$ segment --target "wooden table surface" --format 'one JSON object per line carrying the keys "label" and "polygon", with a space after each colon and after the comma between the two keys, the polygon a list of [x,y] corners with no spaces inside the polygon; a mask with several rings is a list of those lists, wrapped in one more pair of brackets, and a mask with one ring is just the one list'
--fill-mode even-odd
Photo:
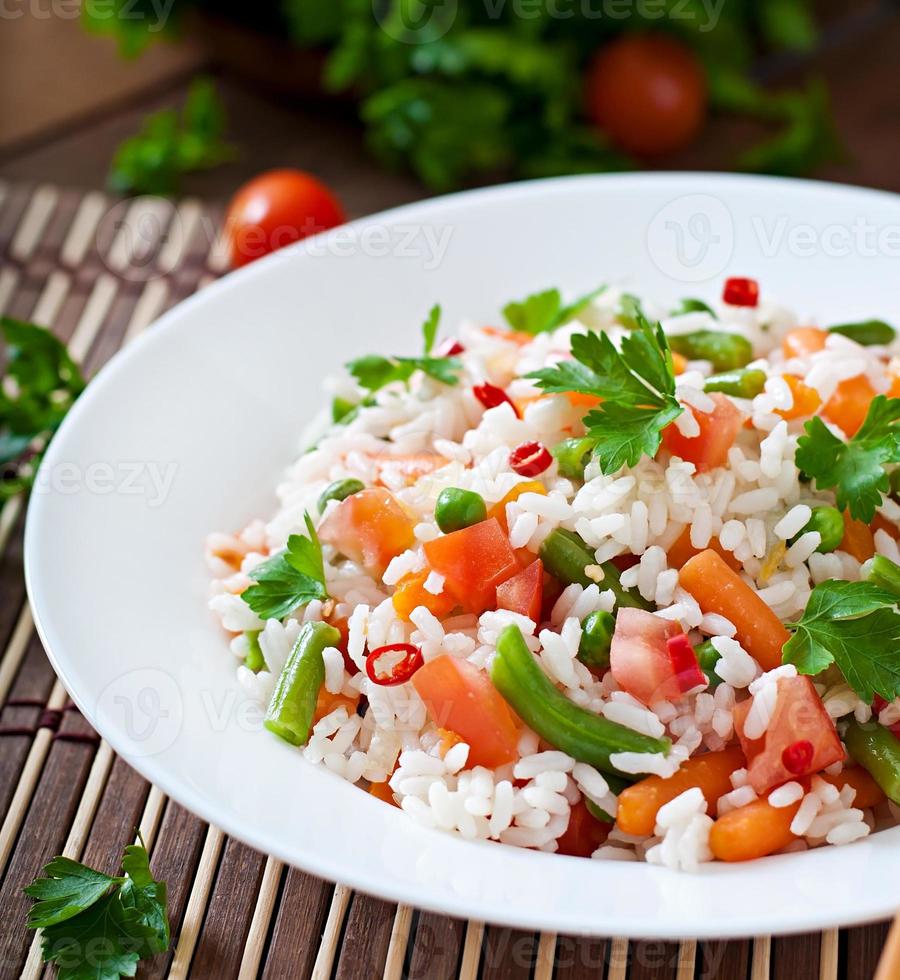
{"label": "wooden table surface", "polygon": [[[376,977],[606,978],[610,980],[744,980],[869,979],[886,933],[883,925],[782,939],[693,944],[647,943],[528,934],[421,913],[347,891],[275,863],[206,825],[149,785],[97,738],[65,699],[33,630],[22,581],[22,508],[7,507],[0,516],[0,809],[0,909],[0,978],[42,975],[23,925],[25,903],[19,891],[46,858],[63,850],[108,870],[136,825],[146,831],[156,872],[169,881],[175,950],[140,969],[141,977]],[[220,272],[219,260],[199,233],[184,245],[184,254],[170,273],[148,282],[110,264],[97,233],[112,204],[86,189],[99,189],[115,144],[134,130],[145,112],[181,100],[190,72],[217,65],[203,47],[177,51],[144,67],[104,63],[104,90],[96,102],[80,91],[69,113],[45,107],[33,125],[0,132],[0,232],[0,310],[51,324],[91,372],[165,308]],[[408,176],[384,173],[367,157],[351,115],[266,97],[228,74],[219,80],[231,117],[231,137],[242,147],[242,158],[211,174],[190,179],[181,213],[191,223],[208,213],[216,221],[222,203],[241,180],[267,167],[286,164],[316,171],[338,191],[353,216],[425,197],[424,189]],[[852,156],[820,175],[900,192],[900,96],[895,53],[900,45],[900,17],[870,16],[876,4],[853,4],[861,18],[816,59],[832,88],[837,119]],[[685,167],[724,168],[729,144],[746,136],[747,127],[717,122],[694,151],[672,163]],[[0,33],[0,80],[8,77],[4,51],[16,20]],[[92,63],[81,37],[59,43],[79,45],[81,64]],[[27,70],[27,40],[22,33],[17,63]],[[44,57],[45,93],[54,76]]]}

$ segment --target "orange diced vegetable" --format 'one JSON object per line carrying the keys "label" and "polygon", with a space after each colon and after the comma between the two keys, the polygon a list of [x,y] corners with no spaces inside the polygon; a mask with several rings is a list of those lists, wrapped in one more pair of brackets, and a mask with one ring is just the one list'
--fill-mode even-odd
{"label": "orange diced vegetable", "polygon": [[822,779],[841,790],[848,785],[853,787],[857,791],[851,805],[858,808],[870,808],[876,806],[885,800],[885,795],[871,775],[861,766],[846,767],[836,775],[831,775],[823,772],[819,774]]}
{"label": "orange diced vegetable", "polygon": [[506,534],[496,518],[488,519],[425,543],[424,550],[430,567],[445,577],[445,588],[467,611],[477,615],[490,608],[495,608],[497,585],[519,572],[519,566]]}
{"label": "orange diced vegetable", "polygon": [[423,606],[439,619],[447,616],[456,607],[456,601],[447,591],[436,595],[423,588],[430,572],[429,568],[417,572],[409,573],[399,580],[392,596],[392,603],[399,617],[407,621],[415,608]]}
{"label": "orange diced vegetable", "polygon": [[359,695],[352,697],[341,694],[333,694],[327,691],[323,684],[319,691],[313,719],[313,725],[332,712],[342,706],[346,708],[348,715],[353,715],[358,707]]}
{"label": "orange diced vegetable", "polygon": [[369,792],[372,796],[389,804],[397,807],[393,792],[388,781],[370,783]]}
{"label": "orange diced vegetable", "polygon": [[693,414],[699,426],[700,433],[691,439],[683,435],[674,422],[669,425],[662,432],[663,446],[675,456],[692,463],[701,471],[712,469],[726,464],[728,453],[744,421],[744,416],[733,402],[726,396],[720,393],[713,393],[709,396],[716,402],[713,412],[702,412],[693,408]]}
{"label": "orange diced vegetable", "polygon": [[514,343],[519,346],[526,346],[535,339],[529,334],[511,329],[507,329],[490,326],[483,326],[481,329],[484,334]]}
{"label": "orange diced vegetable", "polygon": [[471,747],[467,764],[471,766],[482,765],[491,769],[514,761],[518,756],[519,731],[515,717],[505,701],[493,685],[486,673],[467,661],[445,654],[428,662],[413,675],[412,682],[425,705],[429,715],[437,726],[455,731]]}
{"label": "orange diced vegetable", "polygon": [[844,512],[844,534],[838,549],[846,552],[860,562],[864,562],[873,557],[875,553],[874,537],[872,529],[863,522],[851,517],[849,513]]}
{"label": "orange diced vegetable", "polygon": [[771,608],[725,562],[714,550],[708,549],[689,560],[680,570],[679,579],[681,586],[695,598],[704,613],[716,613],[728,619],[736,628],[736,637],[741,644],[760,664],[764,670],[771,670],[782,663],[782,649],[790,635]]}
{"label": "orange diced vegetable", "polygon": [[816,390],[808,386],[799,378],[793,375],[782,376],[793,394],[793,404],[791,408],[786,410],[777,409],[776,413],[784,419],[789,420],[810,416],[816,413],[821,405],[821,399]]}
{"label": "orange diced vegetable", "polygon": [[461,743],[463,740],[457,733],[449,729],[443,728],[438,728],[436,733],[439,738],[439,749],[441,758],[444,758],[449,751],[456,745]]}
{"label": "orange diced vegetable", "polygon": [[524,493],[535,493],[546,495],[547,491],[543,484],[538,481],[525,481],[516,485],[504,495],[502,499],[490,507],[487,513],[488,518],[496,518],[505,532],[508,533],[508,528],[506,520],[506,505],[516,500]]}
{"label": "orange diced vegetable", "polygon": [[536,623],[540,623],[543,592],[543,564],[540,558],[529,564],[520,572],[498,585],[496,589],[496,607],[524,615]]}
{"label": "orange diced vegetable", "polygon": [[853,436],[863,424],[871,402],[877,393],[864,374],[841,382],[832,396],[821,411],[824,417],[841,428],[849,437]]}
{"label": "orange diced vegetable", "polygon": [[321,541],[332,545],[340,552],[355,561],[380,578],[391,559],[414,545],[413,522],[390,492],[381,488],[370,488],[352,495],[339,503],[323,522],[318,531]]}
{"label": "orange diced vegetable", "polygon": [[[691,558],[700,553],[702,549],[696,548],[691,544],[690,535],[690,527],[686,527],[677,540],[670,546],[667,552],[667,559],[669,567],[679,569]],[[707,547],[717,552],[728,566],[736,571],[740,571],[741,565],[732,552],[726,551],[719,543],[718,538],[712,537]]]}
{"label": "orange diced vegetable", "polygon": [[729,812],[715,821],[710,832],[709,844],[714,856],[719,860],[731,862],[744,861],[766,856],[782,849],[794,840],[795,836],[790,830],[790,825],[800,806],[800,801],[786,807],[776,808],[763,798]]}
{"label": "orange diced vegetable", "polygon": [[900,530],[895,523],[886,518],[881,513],[876,513],[870,527],[873,534],[879,530],[883,530],[889,535],[896,540],[900,539]]}
{"label": "orange diced vegetable", "polygon": [[687,760],[674,775],[666,779],[656,776],[650,776],[624,789],[618,796],[617,825],[625,834],[653,835],[657,813],[661,807],[682,793],[694,787],[700,788],[709,805],[710,812],[714,813],[718,799],[733,789],[730,779],[731,773],[744,766],[744,755],[736,745],[720,751],[707,753]]}
{"label": "orange diced vegetable", "polygon": [[593,395],[585,392],[566,392],[565,396],[574,407],[578,407],[588,409],[595,407],[603,400],[598,396]]}
{"label": "orange diced vegetable", "polygon": [[688,362],[688,358],[679,352],[673,351],[672,354],[674,373],[676,376],[684,373],[687,368]]}
{"label": "orange diced vegetable", "polygon": [[827,331],[813,327],[797,327],[787,332],[782,341],[782,350],[786,358],[805,357],[824,349],[828,335]]}

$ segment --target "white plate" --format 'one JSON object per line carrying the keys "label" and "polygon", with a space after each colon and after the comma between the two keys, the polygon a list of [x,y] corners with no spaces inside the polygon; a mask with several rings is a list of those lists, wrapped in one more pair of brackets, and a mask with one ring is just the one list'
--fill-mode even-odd
{"label": "white plate", "polygon": [[262,732],[235,685],[233,658],[206,608],[207,578],[202,556],[203,535],[273,511],[273,486],[298,449],[298,432],[321,406],[320,379],[350,357],[369,352],[413,353],[419,346],[418,324],[433,301],[442,301],[447,327],[468,316],[496,323],[502,302],[554,284],[571,295],[606,280],[663,301],[687,295],[715,296],[726,273],[758,277],[766,294],[832,321],[876,315],[900,320],[897,273],[900,197],[824,184],[734,176],[661,174],[572,178],[482,190],[399,209],[277,254],[218,282],[174,309],[101,371],[71,413],[49,450],[30,508],[26,539],[28,588],[38,628],[60,677],[87,718],[128,762],[182,804],[244,842],[316,874],[389,899],[455,915],[559,932],[666,937],[713,937],[817,929],[891,915],[900,902],[900,828],[852,845],[681,874],[643,864],[601,863],[464,840],[415,827],[404,815],[302,759],[297,751]]}

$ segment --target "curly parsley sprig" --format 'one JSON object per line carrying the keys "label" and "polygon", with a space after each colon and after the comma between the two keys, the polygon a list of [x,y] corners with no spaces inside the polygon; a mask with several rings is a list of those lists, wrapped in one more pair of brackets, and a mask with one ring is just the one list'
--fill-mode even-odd
{"label": "curly parsley sprig", "polygon": [[671,351],[660,325],[654,326],[636,309],[636,329],[622,340],[621,351],[617,350],[607,334],[590,333],[573,335],[571,342],[572,359],[528,374],[544,391],[560,393],[573,392],[596,396],[601,403],[585,417],[584,422],[602,471],[607,474],[616,472],[624,465],[635,466],[643,455],[654,456],[660,447],[662,430],[684,412],[675,395],[675,375]]}
{"label": "curly parsley sprig", "polygon": [[815,479],[817,489],[835,489],[838,508],[849,510],[851,517],[870,523],[891,485],[886,466],[900,462],[900,400],[879,395],[872,400],[862,426],[852,438],[844,442],[835,435],[817,415],[805,424],[805,434],[800,437],[795,457],[798,467],[809,477]]}

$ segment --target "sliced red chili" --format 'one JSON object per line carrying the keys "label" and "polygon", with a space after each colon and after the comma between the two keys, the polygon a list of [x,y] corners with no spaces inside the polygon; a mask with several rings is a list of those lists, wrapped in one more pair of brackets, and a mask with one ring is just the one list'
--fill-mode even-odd
{"label": "sliced red chili", "polygon": [[672,668],[681,691],[686,692],[706,683],[707,679],[700,669],[695,650],[685,634],[680,634],[667,639],[667,650]]}
{"label": "sliced red chili", "polygon": [[730,305],[746,307],[757,307],[759,299],[759,286],[757,281],[751,278],[732,277],[725,280],[723,292],[723,301]]}
{"label": "sliced red chili", "polygon": [[[365,664],[367,675],[372,682],[381,686],[392,686],[402,684],[409,680],[416,671],[424,665],[423,657],[420,649],[411,644],[398,643],[380,647],[368,654]],[[404,655],[391,669],[387,675],[379,675],[377,671],[377,662],[382,656],[391,653],[403,653]]]}
{"label": "sliced red chili", "polygon": [[458,355],[465,351],[464,347],[456,338],[448,338],[442,342],[434,353],[435,357],[450,357]]}
{"label": "sliced red chili", "polygon": [[549,468],[552,462],[552,456],[548,449],[539,442],[534,441],[520,444],[511,452],[509,458],[510,467],[518,474],[529,477],[539,475]]}
{"label": "sliced red chili", "polygon": [[811,742],[807,740],[799,740],[786,747],[782,754],[782,762],[785,768],[794,775],[806,774],[814,756],[815,750]]}
{"label": "sliced red chili", "polygon": [[473,386],[472,390],[474,395],[486,409],[493,408],[505,403],[509,404],[517,417],[521,417],[519,411],[510,397],[500,388],[492,384],[486,382],[484,384]]}

